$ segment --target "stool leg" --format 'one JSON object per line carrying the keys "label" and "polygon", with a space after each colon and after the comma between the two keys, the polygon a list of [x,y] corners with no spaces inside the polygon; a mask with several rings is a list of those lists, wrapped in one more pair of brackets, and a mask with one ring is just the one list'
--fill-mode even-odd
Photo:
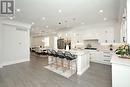
{"label": "stool leg", "polygon": [[75,70],[77,73],[77,60],[75,58]]}
{"label": "stool leg", "polygon": [[68,69],[70,69],[70,60],[68,60]]}
{"label": "stool leg", "polygon": [[58,62],[56,57],[56,70],[58,67]]}
{"label": "stool leg", "polygon": [[73,67],[73,60],[71,60],[70,64],[70,66],[71,64],[70,69],[72,75]]}
{"label": "stool leg", "polygon": [[51,68],[53,64],[53,57],[51,55]]}
{"label": "stool leg", "polygon": [[67,67],[66,63],[67,61],[67,65],[68,63],[68,61],[64,60],[64,65],[63,63],[64,71],[62,72],[65,72]]}
{"label": "stool leg", "polygon": [[64,59],[62,59],[62,67],[64,73]]}

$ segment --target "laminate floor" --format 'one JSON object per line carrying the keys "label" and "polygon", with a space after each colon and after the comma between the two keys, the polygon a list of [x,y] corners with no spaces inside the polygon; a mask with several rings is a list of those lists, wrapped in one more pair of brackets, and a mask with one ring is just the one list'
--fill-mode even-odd
{"label": "laminate floor", "polygon": [[31,60],[30,62],[26,62],[12,65],[8,66],[5,67],[0,70],[0,87],[112,87],[111,76],[111,66],[94,63],[91,63],[90,68],[81,76],[77,76],[76,74],[69,78],[70,79],[64,78],[65,77],[59,75],[44,68],[45,65],[47,65],[47,57],[40,57],[33,54],[31,54]]}

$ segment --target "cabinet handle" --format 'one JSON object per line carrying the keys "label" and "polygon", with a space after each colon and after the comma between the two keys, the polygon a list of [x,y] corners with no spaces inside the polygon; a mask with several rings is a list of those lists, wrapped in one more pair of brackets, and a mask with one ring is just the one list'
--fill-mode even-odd
{"label": "cabinet handle", "polygon": [[109,52],[102,52],[105,53],[111,53]]}
{"label": "cabinet handle", "polygon": [[103,60],[109,62],[111,61],[109,60]]}
{"label": "cabinet handle", "polygon": [[104,55],[104,57],[109,57],[111,56]]}

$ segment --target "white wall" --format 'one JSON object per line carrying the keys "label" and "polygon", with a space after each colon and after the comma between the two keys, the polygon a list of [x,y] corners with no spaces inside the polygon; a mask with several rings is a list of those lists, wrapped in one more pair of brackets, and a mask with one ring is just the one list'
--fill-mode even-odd
{"label": "white wall", "polygon": [[127,41],[130,45],[130,0],[127,0]]}
{"label": "white wall", "polygon": [[1,23],[0,24],[0,69],[2,66],[2,34],[1,31],[2,33]]}
{"label": "white wall", "polygon": [[[0,49],[3,49],[1,50],[0,51],[1,55],[2,53],[2,58],[0,54],[0,63],[2,66],[18,63],[28,61],[30,60],[30,48],[29,50],[30,46],[30,31],[29,27],[23,26],[24,25],[20,26],[18,24],[18,27],[16,22],[16,25],[7,24],[3,22],[2,21],[0,35],[0,39],[1,39],[1,36],[2,36],[2,40],[1,40],[0,41]],[[2,48],[1,46],[2,43]]]}

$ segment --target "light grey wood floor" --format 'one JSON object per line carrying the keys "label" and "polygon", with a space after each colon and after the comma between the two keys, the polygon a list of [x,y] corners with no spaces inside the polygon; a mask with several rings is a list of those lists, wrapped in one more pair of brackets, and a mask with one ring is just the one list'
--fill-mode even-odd
{"label": "light grey wood floor", "polygon": [[31,60],[30,62],[26,62],[12,65],[4,67],[4,68],[0,70],[0,87],[112,87],[111,84],[111,66],[104,65],[95,63],[91,63],[91,65],[89,69],[81,76],[77,76],[76,74],[72,76],[72,77],[68,79],[61,76],[44,68],[45,65],[47,65],[47,57],[39,57],[32,54],[31,55]]}

